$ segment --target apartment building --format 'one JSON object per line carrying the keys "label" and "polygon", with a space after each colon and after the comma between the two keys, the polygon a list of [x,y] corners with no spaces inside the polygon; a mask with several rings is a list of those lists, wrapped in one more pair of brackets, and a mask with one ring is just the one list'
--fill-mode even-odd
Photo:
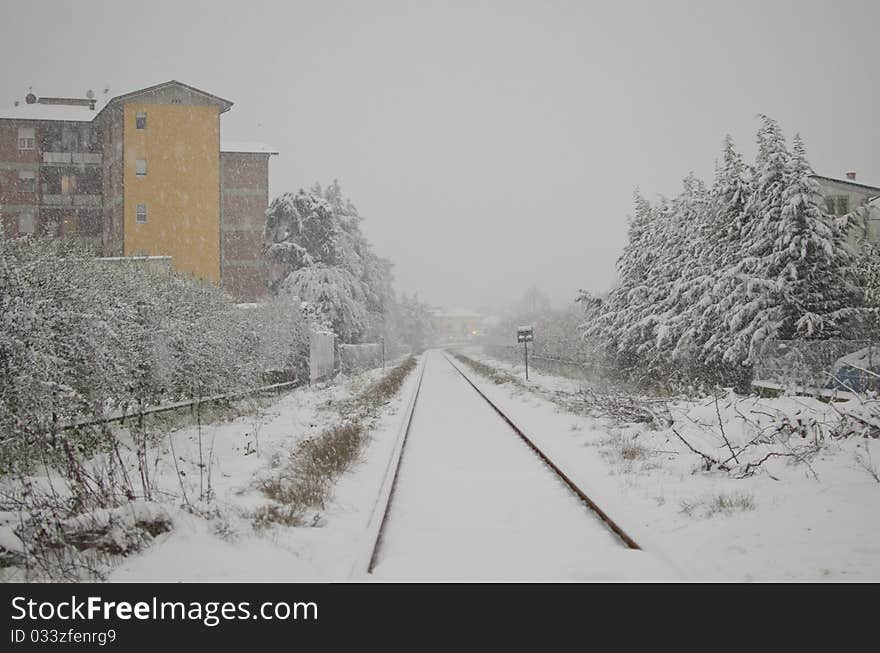
{"label": "apartment building", "polygon": [[261,296],[267,292],[268,266],[262,254],[265,214],[268,204],[268,163],[270,156],[278,154],[274,147],[261,143],[243,143],[222,141],[220,155],[221,207],[221,276],[225,288],[236,297],[251,299]]}
{"label": "apartment building", "polygon": [[856,216],[856,223],[849,235],[850,242],[857,246],[859,242],[865,241],[875,244],[880,243],[880,204],[876,201],[880,199],[880,187],[869,185],[856,180],[856,172],[847,172],[844,178],[836,178],[818,175],[813,175],[826,202],[828,212],[834,215],[840,216],[852,213]]}
{"label": "apartment building", "polygon": [[260,247],[265,209],[268,204],[268,159],[277,151],[263,144],[220,144],[220,116],[233,106],[230,101],[174,80],[111,98],[98,108],[95,98],[26,97],[24,102],[0,113],[0,206],[4,236],[27,235],[74,238],[102,257],[170,256],[174,270],[221,285],[243,301],[266,293],[266,275]]}

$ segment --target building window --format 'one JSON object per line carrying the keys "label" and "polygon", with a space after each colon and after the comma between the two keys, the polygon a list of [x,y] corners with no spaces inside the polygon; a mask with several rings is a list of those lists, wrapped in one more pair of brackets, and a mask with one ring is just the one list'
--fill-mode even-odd
{"label": "building window", "polygon": [[18,133],[18,148],[20,151],[33,150],[35,149],[35,128],[19,128]]}
{"label": "building window", "polygon": [[147,163],[145,159],[136,159],[136,175],[139,177],[145,177],[147,173]]}
{"label": "building window", "polygon": [[145,111],[139,111],[136,115],[136,130],[145,130],[147,125],[147,115]]}
{"label": "building window", "polygon": [[30,212],[21,212],[18,217],[18,231],[20,235],[27,234],[34,234],[34,215]]}
{"label": "building window", "polygon": [[827,209],[830,214],[839,216],[846,215],[849,211],[849,197],[845,195],[840,195],[836,196],[830,196],[826,198]]}
{"label": "building window", "polygon": [[67,195],[70,194],[76,194],[77,188],[77,177],[74,175],[63,175],[60,177],[61,187],[61,194]]}
{"label": "building window", "polygon": [[32,171],[19,171],[18,182],[18,191],[24,193],[32,193],[36,192],[36,184],[35,173]]}
{"label": "building window", "polygon": [[147,209],[146,204],[137,204],[136,211],[136,222],[138,223],[145,224],[147,221]]}

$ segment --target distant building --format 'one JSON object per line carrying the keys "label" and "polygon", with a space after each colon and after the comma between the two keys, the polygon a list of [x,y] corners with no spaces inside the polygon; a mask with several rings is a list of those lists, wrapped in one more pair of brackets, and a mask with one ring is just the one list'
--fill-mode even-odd
{"label": "distant building", "polygon": [[230,101],[174,80],[111,98],[98,109],[95,98],[39,98],[32,94],[14,108],[0,111],[0,203],[4,236],[30,235],[76,239],[103,257],[170,256],[173,269],[223,286],[241,300],[253,299],[266,292],[265,271],[260,248],[252,243],[262,235],[262,219],[268,204],[268,158],[277,151],[261,144],[231,144],[220,147],[220,116],[233,106]]}
{"label": "distant building", "polygon": [[860,208],[864,208],[863,215],[851,234],[851,239],[854,244],[863,239],[875,244],[880,242],[880,205],[877,201],[880,197],[880,187],[872,186],[856,181],[856,172],[848,172],[844,179],[816,175],[812,177],[818,182],[822,194],[826,202],[827,210],[833,215],[841,216],[855,211]]}
{"label": "distant building", "polygon": [[475,338],[484,334],[486,329],[485,316],[477,312],[460,308],[448,310],[440,308],[435,308],[433,314],[438,342],[458,342]]}

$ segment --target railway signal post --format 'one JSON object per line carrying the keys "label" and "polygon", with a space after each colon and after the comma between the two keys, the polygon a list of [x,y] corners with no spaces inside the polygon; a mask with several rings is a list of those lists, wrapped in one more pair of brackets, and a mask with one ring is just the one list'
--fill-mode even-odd
{"label": "railway signal post", "polygon": [[517,330],[517,341],[523,343],[524,347],[525,373],[525,379],[529,381],[528,368],[528,343],[533,341],[533,327],[529,326],[520,326]]}

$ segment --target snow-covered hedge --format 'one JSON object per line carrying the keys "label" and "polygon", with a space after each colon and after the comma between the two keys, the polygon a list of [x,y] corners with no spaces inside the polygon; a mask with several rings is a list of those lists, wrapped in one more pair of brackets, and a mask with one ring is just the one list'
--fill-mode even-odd
{"label": "snow-covered hedge", "polygon": [[25,451],[47,438],[54,441],[62,424],[86,416],[99,416],[122,408],[134,410],[140,405],[207,396],[261,384],[266,369],[302,369],[304,361],[305,324],[297,311],[278,303],[250,311],[238,309],[228,296],[210,284],[126,265],[104,263],[84,256],[69,244],[44,240],[19,239],[0,242],[0,462],[7,471],[14,460],[27,461]]}

